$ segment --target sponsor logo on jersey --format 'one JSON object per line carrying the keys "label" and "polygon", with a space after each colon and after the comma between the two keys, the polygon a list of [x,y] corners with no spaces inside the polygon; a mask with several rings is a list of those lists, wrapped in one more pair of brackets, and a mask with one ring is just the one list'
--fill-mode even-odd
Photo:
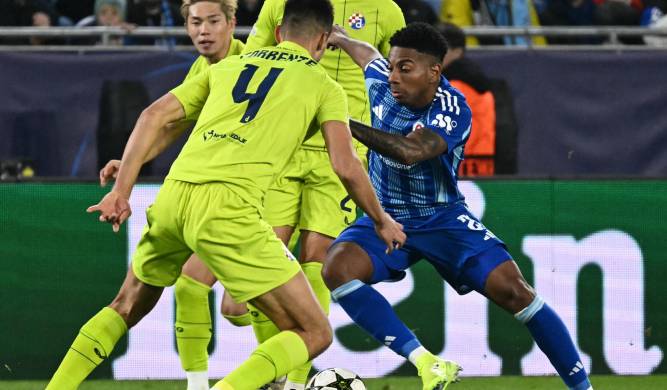
{"label": "sponsor logo on jersey", "polygon": [[222,133],[218,133],[214,130],[210,130],[203,133],[203,137],[204,141],[214,140],[229,139],[233,140],[242,144],[245,144],[248,140],[235,133],[227,133],[229,134]]}
{"label": "sponsor logo on jersey", "polygon": [[432,120],[431,124],[439,127],[444,129],[448,135],[452,133],[450,132],[457,127],[457,122],[450,117],[451,116],[446,116],[442,114],[437,114],[434,120]]}
{"label": "sponsor logo on jersey", "polygon": [[355,30],[359,30],[363,28],[365,26],[366,22],[364,15],[359,12],[355,12],[348,18],[348,22],[350,27]]}
{"label": "sponsor logo on jersey", "polygon": [[373,107],[372,110],[376,117],[381,120],[383,119],[384,111],[384,107],[381,103],[380,105],[376,106]]}

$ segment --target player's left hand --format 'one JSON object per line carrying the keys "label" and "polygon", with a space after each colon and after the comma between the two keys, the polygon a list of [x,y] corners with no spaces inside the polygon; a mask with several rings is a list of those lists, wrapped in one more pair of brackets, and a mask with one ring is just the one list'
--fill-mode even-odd
{"label": "player's left hand", "polygon": [[375,230],[379,237],[384,241],[387,246],[386,253],[389,254],[394,250],[400,249],[404,244],[407,238],[406,234],[403,231],[403,226],[397,222],[388,214],[384,213],[382,220],[378,223],[375,224]]}
{"label": "player's left hand", "polygon": [[104,222],[111,223],[113,231],[117,233],[119,230],[122,223],[130,217],[131,211],[129,200],[124,197],[119,193],[115,191],[111,191],[103,197],[101,201],[97,204],[89,207],[85,210],[89,213],[100,211],[99,221]]}
{"label": "player's left hand", "polygon": [[111,159],[113,160],[108,161],[106,165],[99,171],[100,186],[103,187],[110,181],[116,179],[121,164],[121,160]]}

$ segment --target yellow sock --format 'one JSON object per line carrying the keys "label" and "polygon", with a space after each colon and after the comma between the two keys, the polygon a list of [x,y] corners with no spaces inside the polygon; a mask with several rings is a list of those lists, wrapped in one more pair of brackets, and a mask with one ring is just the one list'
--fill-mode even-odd
{"label": "yellow sock", "polygon": [[[318,301],[326,314],[328,315],[329,313],[331,298],[330,292],[323,281],[321,274],[323,264],[319,262],[307,262],[300,265],[313,290]],[[287,377],[289,382],[305,385],[313,363],[310,361],[290,372]]]}
{"label": "yellow sock", "polygon": [[185,371],[204,372],[208,371],[208,353],[207,349],[211,339],[212,328],[208,297],[211,290],[210,287],[185,275],[181,275],[175,285],[176,313],[176,320],[175,325],[177,346],[182,367]]}
{"label": "yellow sock", "polygon": [[301,267],[310,285],[314,292],[317,299],[324,311],[328,317],[331,301],[331,294],[328,288],[327,288],[321,275],[323,265],[322,263],[313,261],[301,264]]}
{"label": "yellow sock", "polygon": [[300,366],[308,360],[309,356],[306,345],[299,335],[291,331],[283,331],[259,345],[248,359],[221,381],[215,385],[213,389],[228,390],[254,390],[276,378],[284,375],[296,367]]}
{"label": "yellow sock", "polygon": [[118,340],[127,332],[127,325],[119,314],[109,307],[105,307],[82,326],[77,336],[51,380],[47,386],[46,390],[75,390],[93,370],[109,356]]}
{"label": "yellow sock", "polygon": [[259,344],[262,343],[281,332],[273,323],[270,319],[255,307],[251,304],[247,304],[248,310],[251,316],[251,323],[256,338]]}

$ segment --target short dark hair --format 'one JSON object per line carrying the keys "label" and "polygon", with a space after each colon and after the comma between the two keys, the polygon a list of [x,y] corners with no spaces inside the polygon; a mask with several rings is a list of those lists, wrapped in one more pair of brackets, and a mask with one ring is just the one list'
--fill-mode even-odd
{"label": "short dark hair", "polygon": [[181,6],[181,14],[187,24],[189,13],[189,9],[191,5],[202,2],[210,2],[215,3],[220,5],[221,10],[225,16],[227,21],[231,21],[233,17],[234,17],[238,7],[238,0],[185,0]]}
{"label": "short dark hair", "polygon": [[238,0],[185,0],[181,6],[181,14],[186,23],[188,22],[188,18],[190,15],[190,6],[198,3],[202,3],[206,1],[212,3],[220,4],[220,9],[224,15],[228,22],[233,19],[236,14],[236,11],[239,7]]}
{"label": "short dark hair", "polygon": [[334,12],[331,0],[287,0],[285,5],[282,25],[293,32],[299,34],[312,34],[324,31],[328,32],[332,29]]}
{"label": "short dark hair", "polygon": [[447,43],[443,36],[431,25],[423,22],[416,22],[408,25],[394,34],[390,40],[390,45],[405,48],[411,48],[421,53],[430,55],[437,58],[437,62],[441,62],[448,50]]}
{"label": "short dark hair", "polygon": [[456,25],[448,22],[437,24],[438,31],[443,35],[447,42],[449,48],[459,48],[466,49],[466,39],[464,31]]}

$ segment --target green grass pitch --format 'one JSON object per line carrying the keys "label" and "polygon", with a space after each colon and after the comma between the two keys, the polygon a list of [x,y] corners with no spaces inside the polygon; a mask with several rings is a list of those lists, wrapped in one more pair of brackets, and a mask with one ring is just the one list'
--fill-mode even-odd
{"label": "green grass pitch", "polygon": [[[561,390],[566,389],[558,377],[526,377],[507,376],[503,377],[475,378],[464,378],[460,383],[450,386],[447,390]],[[667,375],[656,375],[652,376],[593,376],[591,380],[596,390],[627,390],[631,389],[652,390],[662,390],[667,389]],[[79,390],[184,390],[186,386],[184,381],[128,381],[93,380],[85,382]],[[421,390],[421,384],[417,377],[390,377],[389,378],[365,380],[368,390]],[[30,390],[43,389],[46,385],[46,381],[0,381],[0,388],[4,390]]]}

